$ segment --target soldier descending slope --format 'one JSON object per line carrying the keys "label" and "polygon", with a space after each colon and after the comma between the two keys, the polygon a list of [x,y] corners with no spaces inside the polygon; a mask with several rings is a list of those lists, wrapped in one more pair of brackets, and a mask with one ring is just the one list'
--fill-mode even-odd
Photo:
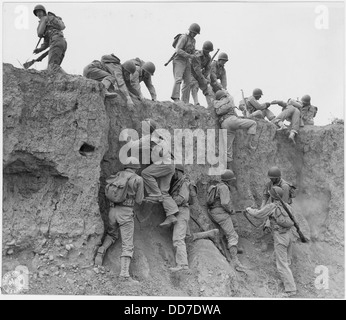
{"label": "soldier descending slope", "polygon": [[188,178],[184,173],[184,166],[180,164],[176,164],[175,173],[172,179],[172,185],[169,193],[178,206],[180,212],[176,215],[177,221],[174,225],[173,232],[173,246],[175,250],[176,267],[169,268],[172,271],[177,271],[189,268],[188,263],[185,240],[186,234],[188,227],[188,222],[190,218],[189,200],[190,198],[190,182]]}
{"label": "soldier descending slope", "polygon": [[188,103],[190,91],[191,71],[190,58],[191,60],[195,51],[195,46],[196,40],[194,39],[197,34],[200,34],[200,27],[197,23],[193,23],[189,28],[189,34],[177,35],[179,37],[178,41],[175,46],[176,50],[175,54],[173,58],[173,70],[175,82],[173,88],[171,98],[176,102],[180,100],[180,89],[182,81],[184,81],[182,92],[182,102]]}
{"label": "soldier descending slope", "polygon": [[107,234],[103,243],[98,249],[95,261],[95,265],[102,265],[104,256],[109,247],[117,240],[117,230],[120,228],[122,243],[121,266],[120,279],[132,283],[138,283],[138,281],[133,280],[129,274],[129,266],[133,255],[134,213],[133,208],[136,203],[141,205],[144,195],[143,179],[135,173],[141,168],[138,158],[133,157],[128,158],[129,163],[124,165],[124,170],[118,172],[115,176],[111,176],[107,181],[107,185],[105,189],[106,193],[106,197],[110,200],[110,208],[108,218],[108,227]]}
{"label": "soldier descending slope", "polygon": [[138,98],[142,101],[144,101],[144,97],[141,91],[141,89],[140,82],[144,82],[151,96],[153,102],[157,99],[155,87],[153,86],[151,77],[154,75],[155,69],[155,65],[151,62],[145,62],[142,60],[138,58],[131,60],[135,63],[136,67],[136,71],[131,75],[131,86],[136,90]]}
{"label": "soldier descending slope", "polygon": [[219,90],[227,90],[227,79],[225,65],[228,60],[228,56],[227,54],[222,52],[218,56],[218,60],[216,61],[212,61],[211,66],[211,71],[210,75],[211,85],[213,89],[214,93],[215,93]]}
{"label": "soldier descending slope", "polygon": [[238,248],[238,235],[235,229],[239,228],[238,227],[238,223],[233,211],[230,189],[231,185],[235,182],[236,178],[232,170],[226,170],[221,176],[221,182],[215,186],[211,186],[208,190],[208,198],[207,202],[211,219],[214,222],[222,229],[225,235],[227,240],[227,244],[229,252],[237,270],[242,271],[244,267],[241,264],[237,257],[237,253],[243,253],[242,249]]}
{"label": "soldier descending slope", "polygon": [[[260,219],[269,218],[271,227],[273,231],[274,241],[274,247],[276,258],[276,266],[284,285],[286,296],[291,296],[296,294],[296,287],[292,272],[289,266],[292,260],[292,234],[291,229],[294,224],[279,200],[279,198],[283,198],[283,190],[277,186],[273,186],[270,190],[270,195],[273,202],[267,204],[261,209],[246,208],[247,213],[256,218]],[[286,206],[292,214],[292,208],[287,204]]]}
{"label": "soldier descending slope", "polygon": [[[65,53],[67,49],[67,43],[64,37],[62,30],[64,30],[65,26],[61,18],[50,12],[46,13],[46,9],[41,5],[36,5],[33,11],[34,15],[39,18],[39,24],[37,30],[38,37],[44,39],[44,41],[40,48],[36,48],[34,51],[34,54],[40,53],[49,47],[48,56],[48,69],[55,71],[61,70],[60,66],[64,58]],[[41,61],[46,54],[35,61]]]}
{"label": "soldier descending slope", "polygon": [[132,88],[130,82],[130,75],[136,72],[136,67],[134,62],[130,60],[126,61],[122,64],[120,64],[120,59],[113,54],[108,55],[101,56],[101,61],[95,60],[84,68],[83,72],[83,76],[87,77],[87,78],[99,81],[103,83],[106,89],[106,97],[114,97],[118,95],[113,92],[108,91],[111,85],[125,97],[129,108],[132,109],[134,105],[129,93],[129,89],[136,93]]}
{"label": "soldier descending slope", "polygon": [[247,145],[252,151],[254,148],[252,145],[252,141],[256,131],[257,126],[256,121],[249,119],[242,119],[238,117],[234,109],[236,108],[234,104],[233,98],[224,90],[219,90],[215,96],[214,107],[217,115],[218,115],[220,124],[222,129],[227,129],[227,167],[232,169],[233,163],[233,143],[237,129],[248,129],[248,138]]}

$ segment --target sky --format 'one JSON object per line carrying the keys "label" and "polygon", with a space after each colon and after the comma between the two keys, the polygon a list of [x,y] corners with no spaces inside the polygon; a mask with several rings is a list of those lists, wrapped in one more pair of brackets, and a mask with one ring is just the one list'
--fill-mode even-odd
{"label": "sky", "polygon": [[[201,27],[201,34],[196,36],[196,48],[200,50],[205,40],[213,41],[215,51],[226,52],[229,57],[226,67],[228,79],[228,89],[237,103],[241,100],[241,88],[248,97],[254,88],[261,88],[264,94],[260,102],[269,102],[275,99],[286,100],[308,94],[312,97],[311,101],[319,110],[315,119],[315,125],[325,125],[330,123],[333,118],[344,118],[345,98],[345,10],[344,2],[270,2],[232,2],[228,1],[214,2],[166,2],[125,1],[121,2],[41,2],[46,8],[62,18],[66,26],[64,33],[68,46],[62,68],[68,73],[81,75],[85,66],[95,59],[99,60],[102,55],[113,53],[123,61],[137,57],[147,61],[152,61],[156,66],[156,71],[152,80],[157,92],[159,102],[170,100],[174,80],[171,62],[166,68],[164,65],[174,52],[172,42],[175,34],[187,32],[191,23],[198,23]],[[2,61],[18,67],[23,63],[36,57],[32,53],[38,41],[36,30],[38,22],[32,11],[37,2],[2,2]],[[47,68],[47,59],[31,67],[40,70]],[[270,106],[276,116],[282,109],[278,106]],[[142,82],[142,91],[145,97],[150,98],[149,93]],[[206,105],[205,99],[201,93],[199,98],[201,105]]]}

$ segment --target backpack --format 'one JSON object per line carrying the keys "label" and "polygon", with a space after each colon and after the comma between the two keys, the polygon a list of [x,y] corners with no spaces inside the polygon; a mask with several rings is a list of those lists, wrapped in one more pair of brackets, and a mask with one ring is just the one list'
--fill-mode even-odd
{"label": "backpack", "polygon": [[228,113],[232,107],[231,105],[230,107],[230,102],[227,98],[227,100],[216,101],[214,106],[216,114],[219,116],[220,116],[224,115]]}
{"label": "backpack", "polygon": [[279,206],[277,206],[275,210],[273,215],[276,222],[279,226],[285,228],[289,228],[293,226],[294,224],[290,217],[289,217],[287,213],[284,209]]}
{"label": "backpack", "polygon": [[212,185],[208,188],[207,193],[207,200],[206,202],[208,207],[210,207],[215,202],[217,190],[217,186],[216,185]]}
{"label": "backpack", "polygon": [[56,16],[54,13],[50,12],[48,12],[48,21],[47,25],[48,25],[54,28],[55,29],[60,30],[64,30],[65,28],[64,22],[63,22],[61,17]]}
{"label": "backpack", "polygon": [[115,203],[121,203],[126,200],[128,187],[128,182],[130,179],[135,173],[129,174],[128,175],[124,174],[124,170],[116,174],[111,176],[106,180],[107,184],[105,188],[105,194],[106,198]]}
{"label": "backpack", "polygon": [[176,49],[176,46],[179,40],[182,35],[183,34],[177,34],[174,38],[172,45],[174,49],[175,47]]}

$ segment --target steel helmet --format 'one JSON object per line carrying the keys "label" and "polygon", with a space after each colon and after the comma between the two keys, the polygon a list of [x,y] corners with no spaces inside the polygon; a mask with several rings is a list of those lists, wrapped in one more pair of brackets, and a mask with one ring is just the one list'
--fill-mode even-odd
{"label": "steel helmet", "polygon": [[148,118],[143,121],[147,122],[150,127],[150,133],[153,133],[158,127],[158,125],[156,121],[152,119]]}
{"label": "steel helmet", "polygon": [[277,186],[273,186],[269,191],[270,194],[272,198],[277,199],[281,198],[283,197],[283,193],[284,193],[282,188]]}
{"label": "steel helmet", "polygon": [[312,98],[308,95],[304,95],[301,99],[301,101],[306,103],[310,103],[311,99]]}
{"label": "steel helmet", "polygon": [[183,174],[184,172],[184,166],[181,164],[176,164],[175,167],[175,169],[182,172]]}
{"label": "steel helmet", "polygon": [[128,168],[139,169],[141,168],[141,166],[139,162],[138,158],[134,157],[130,157],[129,156],[128,161],[130,163],[124,164],[124,168]]}
{"label": "steel helmet", "polygon": [[202,49],[206,51],[209,51],[210,52],[214,50],[213,47],[213,45],[211,41],[205,41],[203,44],[203,45]]}
{"label": "steel helmet", "polygon": [[152,75],[153,77],[156,67],[155,69],[155,65],[151,62],[145,62],[142,67],[142,69],[146,71]]}
{"label": "steel helmet", "polygon": [[194,24],[191,24],[188,30],[192,32],[194,32],[198,34],[200,34],[200,26],[196,23],[192,23]]}
{"label": "steel helmet", "polygon": [[227,54],[222,52],[222,54],[221,52],[218,56],[218,60],[223,60],[228,61],[228,55]]}
{"label": "steel helmet", "polygon": [[225,172],[221,174],[221,180],[224,181],[231,181],[236,179],[234,173],[230,170],[228,169],[224,171]]}
{"label": "steel helmet", "polygon": [[131,60],[126,60],[128,61],[125,61],[122,65],[123,68],[127,71],[132,74],[136,71],[136,67],[135,63]]}
{"label": "steel helmet", "polygon": [[215,95],[215,99],[218,100],[219,100],[223,97],[227,96],[227,92],[224,90],[218,90]]}
{"label": "steel helmet", "polygon": [[275,166],[274,166],[270,168],[268,172],[268,177],[271,178],[280,178],[281,176],[281,172],[279,168]]}
{"label": "steel helmet", "polygon": [[262,90],[258,88],[257,88],[253,90],[253,96],[262,96],[263,94]]}
{"label": "steel helmet", "polygon": [[39,4],[37,5],[36,5],[33,11],[34,15],[37,16],[36,12],[39,10],[45,11],[44,12],[46,16],[46,10],[44,6]]}

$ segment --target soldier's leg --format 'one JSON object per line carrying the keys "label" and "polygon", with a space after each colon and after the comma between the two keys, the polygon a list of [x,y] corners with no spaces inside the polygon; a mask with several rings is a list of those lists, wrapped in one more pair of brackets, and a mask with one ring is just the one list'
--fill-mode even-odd
{"label": "soldier's leg", "polygon": [[66,40],[62,37],[57,37],[51,42],[48,57],[48,66],[55,65],[60,65],[62,62],[64,58],[65,53],[67,49],[67,45]]}
{"label": "soldier's leg", "polygon": [[194,103],[194,105],[199,105],[198,96],[198,91],[199,89],[197,80],[192,76],[191,77],[190,87],[191,89],[191,93]]}
{"label": "soldier's leg", "polygon": [[292,140],[293,143],[295,143],[295,137],[298,133],[300,125],[301,118],[300,115],[301,115],[299,110],[296,108],[292,106],[290,106],[292,109],[290,119],[291,117],[291,130],[289,135],[289,139]]}
{"label": "soldier's leg", "polygon": [[175,250],[175,255],[177,267],[172,269],[172,271],[177,271],[185,267],[188,267],[188,263],[186,247],[185,239],[186,235],[189,216],[189,208],[180,208],[179,212],[177,216],[177,222],[174,226],[173,233],[173,246]]}
{"label": "soldier's leg", "polygon": [[262,110],[263,117],[265,118],[265,117],[270,121],[274,119],[275,117],[274,113],[272,111],[268,109],[263,109],[265,110]]}
{"label": "soldier's leg", "polygon": [[260,119],[264,119],[264,115],[262,110],[256,110],[255,112],[251,113],[249,118],[253,119],[254,118]]}
{"label": "soldier's leg", "polygon": [[185,68],[183,76],[182,96],[182,101],[185,103],[189,103],[190,92],[191,80],[191,65],[189,61],[187,61],[185,65]]}
{"label": "soldier's leg", "polygon": [[227,129],[227,162],[232,162],[233,160],[233,140],[234,142],[236,132],[235,131],[233,128],[232,123],[233,122],[232,119],[228,118],[222,122],[221,127],[223,129]]}
{"label": "soldier's leg", "polygon": [[176,59],[174,59],[173,62],[173,72],[175,81],[174,84],[171,97],[173,100],[176,99],[180,99],[180,90],[181,84],[183,80],[184,71],[185,71],[186,64],[184,60]]}
{"label": "soldier's leg", "polygon": [[289,266],[288,259],[288,249],[291,241],[290,236],[290,232],[280,234],[275,230],[274,235],[274,246],[276,258],[276,263],[277,269],[284,284],[285,290],[287,292],[296,292],[296,287],[292,272]]}
{"label": "soldier's leg", "polygon": [[161,176],[163,174],[170,174],[171,170],[167,171],[163,170],[166,169],[161,167],[165,165],[160,165],[152,164],[146,168],[142,171],[141,176],[142,176],[145,188],[149,196],[153,196],[155,197],[162,196],[161,190],[160,190],[158,185],[157,178]]}
{"label": "soldier's leg", "polygon": [[[230,214],[230,215],[233,225],[235,231],[238,235],[239,238],[239,223],[236,215],[236,214],[232,213],[234,214]],[[239,239],[238,240],[237,253],[242,254],[244,251],[243,247],[239,244]]]}
{"label": "soldier's leg", "polygon": [[292,106],[288,106],[284,109],[283,109],[281,113],[272,120],[272,122],[276,125],[281,129],[285,128],[284,124],[282,123],[291,115],[292,111],[290,107],[291,107],[295,108]]}

